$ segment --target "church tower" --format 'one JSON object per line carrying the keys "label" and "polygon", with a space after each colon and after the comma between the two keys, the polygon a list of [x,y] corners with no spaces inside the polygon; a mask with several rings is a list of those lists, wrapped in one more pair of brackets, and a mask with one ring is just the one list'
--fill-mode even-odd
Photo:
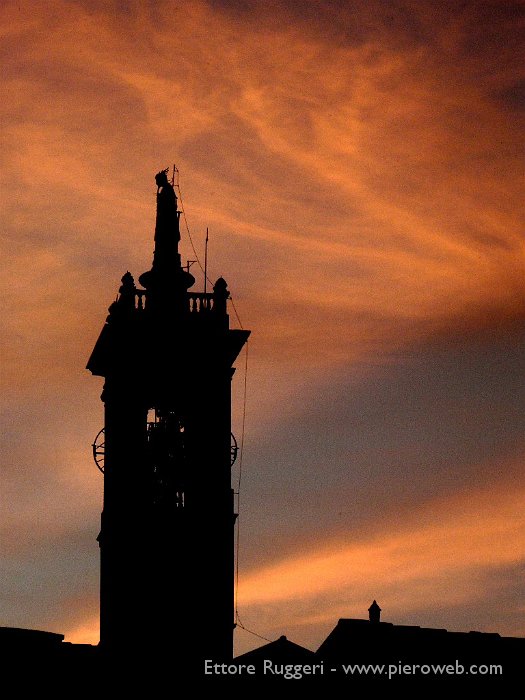
{"label": "church tower", "polygon": [[235,452],[231,442],[231,384],[234,362],[248,338],[249,331],[230,329],[226,303],[229,296],[226,282],[220,277],[210,293],[189,291],[196,279],[182,266],[178,247],[180,235],[177,198],[165,170],[157,174],[157,208],[153,267],[139,277],[139,288],[127,271],[86,368],[105,379],[102,397],[105,409],[104,429],[93,450],[99,463],[103,448],[104,499],[99,540],[101,556],[101,648],[118,655],[133,652],[192,666],[205,658],[225,661],[232,657],[234,614],[234,497],[231,485],[231,462]]}

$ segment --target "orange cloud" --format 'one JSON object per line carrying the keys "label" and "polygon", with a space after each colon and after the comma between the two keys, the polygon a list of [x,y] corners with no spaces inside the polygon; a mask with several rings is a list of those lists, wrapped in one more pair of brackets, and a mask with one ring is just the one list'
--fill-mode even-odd
{"label": "orange cloud", "polygon": [[[12,149],[7,164],[25,184],[25,191],[7,186],[12,228],[44,228],[38,244],[58,243],[59,264],[65,268],[52,293],[75,288],[74,304],[88,314],[95,334],[93,296],[78,295],[88,271],[81,267],[78,281],[68,264],[71,253],[101,257],[114,250],[123,267],[144,266],[150,255],[151,198],[144,184],[151,179],[144,157],[167,158],[169,150],[182,167],[189,217],[197,232],[212,225],[213,265],[248,295],[245,316],[258,317],[265,355],[288,327],[286,342],[289,356],[315,361],[321,338],[330,333],[332,362],[369,352],[403,341],[409,321],[458,314],[476,302],[505,310],[524,303],[524,245],[521,236],[518,154],[512,147],[519,135],[516,122],[503,116],[492,98],[502,72],[480,76],[476,66],[458,67],[455,54],[470,20],[467,14],[433,29],[432,44],[391,46],[388,23],[356,43],[329,42],[324,36],[265,19],[259,29],[222,13],[199,1],[186,4],[183,12],[146,7],[118,15],[56,3],[52,26],[47,12],[35,8],[27,25],[14,5],[6,6],[6,36],[27,59],[23,72],[12,58],[6,139]],[[112,298],[121,270],[100,282],[100,298]],[[30,254],[25,245],[15,256],[12,277]],[[63,335],[80,330],[81,316],[63,323]],[[255,272],[243,248],[267,261]],[[434,14],[414,8],[421,22],[435,22]],[[301,323],[312,308],[318,323]],[[231,243],[244,263],[236,266],[231,254]],[[43,279],[33,291],[47,295],[47,284]],[[373,326],[376,317],[383,318],[381,338]],[[207,47],[210,34],[217,38],[212,52]]]}
{"label": "orange cloud", "polygon": [[459,591],[453,580],[466,580],[468,572],[479,567],[493,567],[522,561],[525,557],[525,516],[521,515],[524,492],[495,494],[486,490],[481,492],[465,494],[460,498],[432,506],[432,522],[419,526],[412,522],[409,527],[394,524],[389,534],[383,533],[369,541],[353,544],[343,541],[330,543],[317,550],[309,551],[241,578],[239,593],[239,604],[245,606],[317,596],[331,590],[349,589],[361,599],[363,590],[368,590],[375,585],[380,587],[383,581],[404,591],[403,597],[412,596],[419,583],[450,576],[451,588],[449,592],[451,598],[473,595],[470,589]]}

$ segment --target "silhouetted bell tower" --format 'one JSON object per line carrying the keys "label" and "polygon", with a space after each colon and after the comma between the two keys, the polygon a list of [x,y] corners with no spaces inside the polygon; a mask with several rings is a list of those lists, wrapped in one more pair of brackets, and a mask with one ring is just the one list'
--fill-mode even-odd
{"label": "silhouetted bell tower", "polygon": [[187,291],[196,281],[182,266],[178,246],[180,238],[177,198],[165,170],[157,175],[157,210],[153,267],[139,277],[140,289],[128,271],[86,367],[94,374],[106,378],[101,398],[105,405],[104,444],[104,501],[99,539],[101,555],[101,646],[111,652],[126,654],[129,650],[191,665],[203,658],[226,660],[232,656],[234,563],[234,504],[231,483],[231,394],[232,366],[248,337],[249,331],[230,329],[227,311],[228,287],[223,278],[218,279],[211,293]]}

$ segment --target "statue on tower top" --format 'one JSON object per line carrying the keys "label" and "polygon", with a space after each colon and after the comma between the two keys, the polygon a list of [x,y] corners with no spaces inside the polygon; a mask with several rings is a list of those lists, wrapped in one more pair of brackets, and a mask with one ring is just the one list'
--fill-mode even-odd
{"label": "statue on tower top", "polygon": [[139,283],[149,291],[145,306],[152,308],[160,303],[169,299],[173,302],[173,291],[180,305],[184,305],[186,290],[194,284],[195,278],[188,272],[182,269],[178,246],[181,239],[180,232],[180,212],[177,205],[177,197],[175,193],[173,183],[168,180],[168,168],[159,172],[155,176],[157,187],[157,205],[155,231],[154,239],[155,243],[152,269],[139,276]]}
{"label": "statue on tower top", "polygon": [[158,187],[159,189],[166,185],[170,184],[169,183],[167,176],[168,171],[169,173],[169,168],[166,168],[155,175],[155,179]]}
{"label": "statue on tower top", "polygon": [[177,206],[177,198],[174,191],[173,185],[169,182],[167,176],[168,168],[161,171],[155,175],[155,179],[157,186],[157,213],[155,233],[155,242],[161,242],[164,237],[172,238],[174,235],[176,242],[180,241],[179,220],[179,214]]}

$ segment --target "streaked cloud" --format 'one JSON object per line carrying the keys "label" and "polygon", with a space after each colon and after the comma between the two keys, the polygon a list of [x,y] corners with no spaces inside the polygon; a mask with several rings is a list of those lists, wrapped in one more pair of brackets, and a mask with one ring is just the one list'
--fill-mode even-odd
{"label": "streaked cloud", "polygon": [[[458,497],[434,503],[411,513],[402,523],[394,521],[378,535],[355,542],[338,539],[256,570],[240,580],[239,601],[243,625],[271,638],[277,636],[279,628],[293,630],[295,640],[315,648],[340,617],[354,617],[365,619],[372,599],[377,598],[384,611],[383,619],[400,623],[409,616],[412,624],[425,624],[425,619],[418,619],[418,610],[434,620],[432,624],[458,629],[453,614],[448,619],[442,612],[456,608],[456,614],[465,606],[476,611],[466,624],[487,631],[497,630],[507,634],[519,633],[525,619],[517,604],[503,606],[500,599],[495,606],[490,601],[498,573],[506,567],[522,567],[525,563],[525,522],[521,514],[524,492],[520,489],[512,494],[473,490]],[[257,646],[257,642],[239,631],[237,642],[241,651],[245,645]]]}
{"label": "streaked cloud", "polygon": [[[511,496],[504,494],[498,498],[493,492],[479,494],[472,492],[460,499],[449,499],[444,503],[433,504],[432,517],[422,515],[423,524],[411,523],[412,527],[407,528],[393,522],[389,534],[382,534],[379,538],[353,544],[334,542],[320,551],[311,551],[261,570],[241,581],[240,595],[242,602],[246,605],[303,598],[333,590],[340,591],[345,587],[351,589],[358,586],[370,588],[370,581],[388,582],[388,586],[403,588],[403,597],[414,596],[406,590],[407,582],[432,579],[437,576],[469,570],[474,567],[506,565],[521,562],[525,555],[525,521],[519,515],[524,492],[519,491]],[[449,595],[470,597],[475,593],[471,590],[454,587]]]}

